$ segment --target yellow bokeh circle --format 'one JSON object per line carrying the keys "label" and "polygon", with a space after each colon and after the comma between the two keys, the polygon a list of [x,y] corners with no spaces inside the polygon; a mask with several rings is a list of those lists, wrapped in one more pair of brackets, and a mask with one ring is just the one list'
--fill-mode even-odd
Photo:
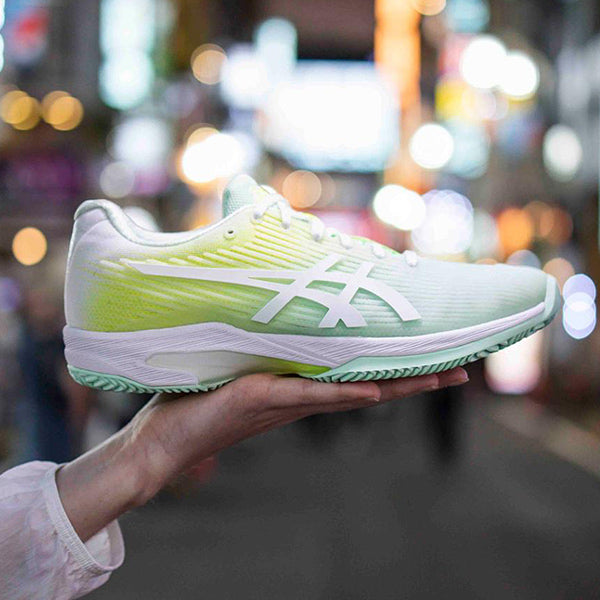
{"label": "yellow bokeh circle", "polygon": [[12,250],[15,257],[21,264],[29,266],[39,263],[45,257],[47,250],[47,241],[45,236],[39,229],[32,227],[25,227],[17,232],[13,239],[12,246]]}

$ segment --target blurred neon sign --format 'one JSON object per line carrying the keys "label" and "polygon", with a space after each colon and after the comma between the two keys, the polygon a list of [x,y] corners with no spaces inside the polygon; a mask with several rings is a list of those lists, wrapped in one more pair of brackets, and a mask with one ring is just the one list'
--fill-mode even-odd
{"label": "blurred neon sign", "polygon": [[361,171],[366,172],[381,170],[398,146],[398,108],[393,94],[377,72],[373,63],[338,61],[299,61],[291,78],[279,84],[268,96],[264,105],[264,126],[261,133],[267,147],[286,158],[293,166],[314,170]]}

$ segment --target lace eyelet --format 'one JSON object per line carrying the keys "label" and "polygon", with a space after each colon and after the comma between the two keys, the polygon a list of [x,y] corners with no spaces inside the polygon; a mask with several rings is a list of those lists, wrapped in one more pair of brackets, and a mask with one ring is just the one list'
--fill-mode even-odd
{"label": "lace eyelet", "polygon": [[236,233],[235,229],[231,228],[230,228],[223,234],[226,239],[231,239],[235,238],[236,234]]}

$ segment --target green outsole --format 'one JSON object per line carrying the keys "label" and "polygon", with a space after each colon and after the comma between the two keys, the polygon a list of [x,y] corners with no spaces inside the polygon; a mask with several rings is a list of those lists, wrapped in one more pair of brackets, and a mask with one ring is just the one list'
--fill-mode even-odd
{"label": "green outsole", "polygon": [[75,381],[85,386],[94,388],[105,391],[140,393],[155,393],[159,392],[174,393],[204,392],[211,391],[221,387],[233,379],[228,379],[206,384],[199,384],[191,386],[148,386],[137,382],[125,377],[100,373],[93,371],[79,368],[68,365],[69,372]]}
{"label": "green outsole", "polygon": [[449,370],[484,358],[491,354],[516,343],[543,328],[550,322],[541,323],[510,338],[505,341],[476,352],[451,360],[423,365],[396,369],[376,369],[357,371],[348,371],[331,375],[319,376],[319,375],[311,377],[317,381],[330,382],[350,382],[412,377],[437,373]]}
{"label": "green outsole", "polygon": [[[304,376],[322,382],[350,382],[411,377],[437,373],[476,361],[515,343],[543,328],[550,323],[557,310],[553,310],[549,316],[531,327],[485,349],[449,360],[402,368],[354,370],[343,371],[335,373]],[[69,371],[72,377],[79,383],[86,386],[106,391],[144,393],[168,392],[173,393],[204,392],[214,390],[229,382],[233,378],[208,383],[189,386],[148,386],[134,381],[125,377],[100,373],[75,367],[69,365]]]}

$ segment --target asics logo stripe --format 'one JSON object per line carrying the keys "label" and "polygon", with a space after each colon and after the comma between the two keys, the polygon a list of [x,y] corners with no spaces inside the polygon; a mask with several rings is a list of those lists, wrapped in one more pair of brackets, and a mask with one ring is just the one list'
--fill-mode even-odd
{"label": "asics logo stripe", "polygon": [[[292,299],[299,297],[313,301],[327,308],[327,312],[319,324],[320,328],[334,328],[340,320],[348,327],[361,327],[367,325],[361,313],[350,303],[359,289],[365,290],[385,301],[404,322],[422,318],[417,311],[404,296],[383,282],[367,277],[374,265],[369,262],[362,263],[355,273],[331,272],[327,271],[342,259],[339,255],[331,254],[305,271],[256,269],[212,268],[126,261],[128,265],[142,273],[149,275],[199,280],[235,284],[274,291],[276,295],[271,299],[251,319],[265,324],[270,322]],[[314,282],[340,283],[344,286],[338,294],[307,287]],[[291,280],[282,284],[281,280]]]}

